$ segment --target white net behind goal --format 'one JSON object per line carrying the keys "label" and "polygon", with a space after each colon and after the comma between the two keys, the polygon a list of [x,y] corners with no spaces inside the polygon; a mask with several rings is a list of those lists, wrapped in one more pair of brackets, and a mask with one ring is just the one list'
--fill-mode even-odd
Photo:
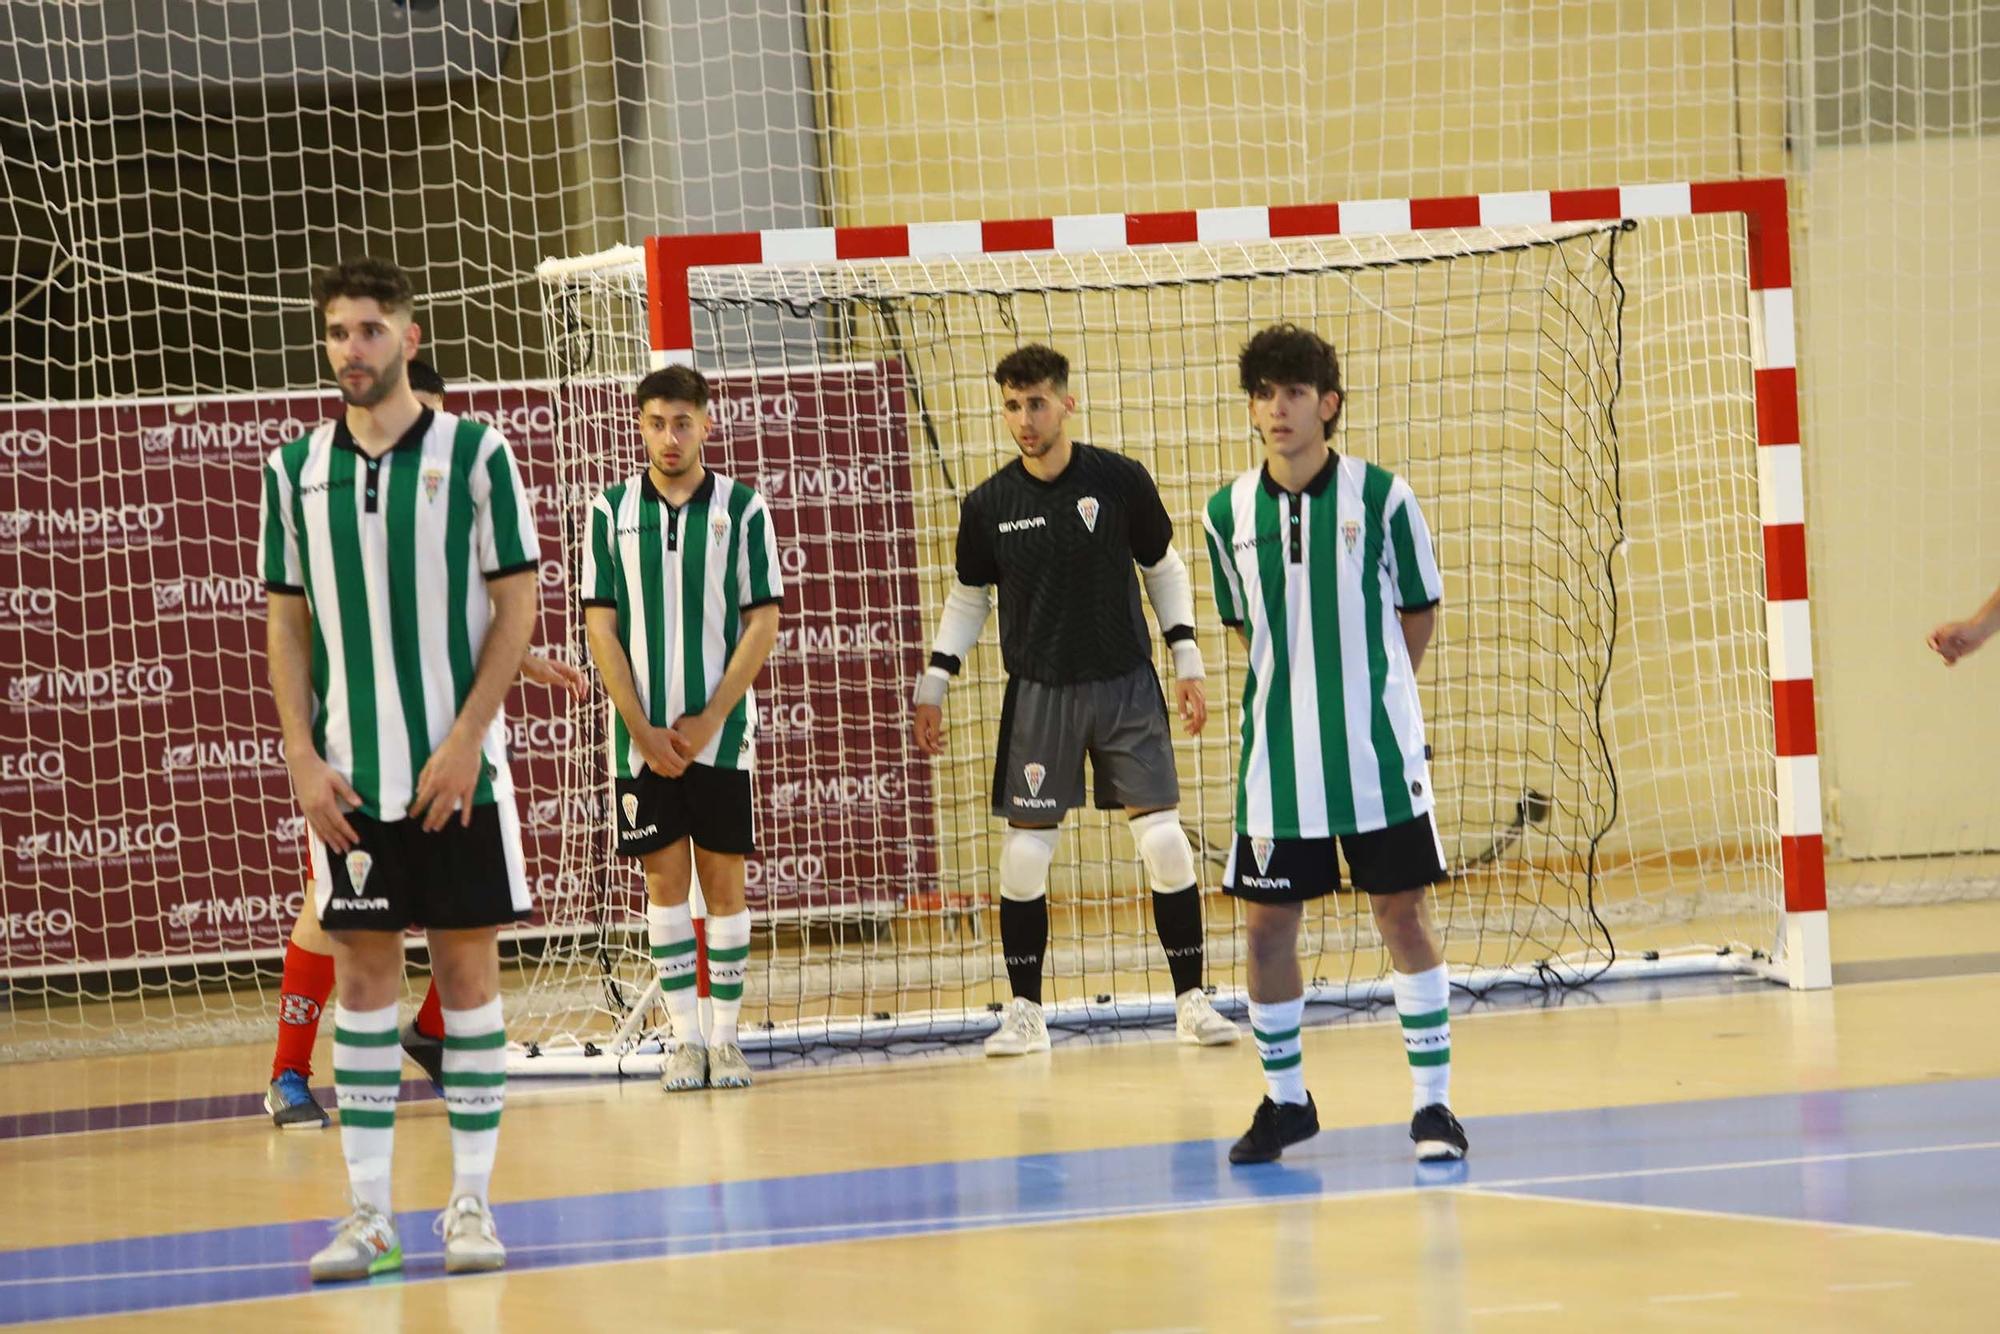
{"label": "white net behind goal", "polygon": [[[719,400],[710,464],[766,492],[787,554],[786,635],[768,670],[757,798],[763,854],[750,879],[755,924],[748,1030],[777,1045],[962,1037],[1007,993],[993,920],[999,824],[987,812],[1002,676],[990,629],[947,704],[951,751],[933,767],[908,745],[908,693],[950,576],[959,499],[1012,455],[998,422],[991,366],[1020,342],[1048,341],[1071,356],[1077,437],[1141,460],[1158,480],[1195,579],[1213,721],[1200,739],[1177,739],[1183,814],[1213,893],[1230,839],[1241,659],[1214,617],[1198,514],[1209,493],[1259,457],[1236,382],[1235,353],[1254,328],[1285,318],[1325,331],[1341,349],[1349,399],[1334,445],[1408,478],[1431,518],[1448,592],[1423,679],[1445,851],[1459,873],[1439,895],[1449,954],[1471,986],[1569,983],[1646,953],[1772,949],[1779,897],[1743,234],[1730,219],[1691,219],[1106,251],[697,269],[691,274],[698,359],[715,374]],[[1171,988],[1152,930],[1143,873],[1121,819],[1091,810],[1070,817],[1051,882],[1049,993],[1059,1016],[1077,1023],[1158,1015]],[[517,1028],[552,1049],[568,1038],[602,1042],[647,981],[637,873],[608,861],[602,828],[565,849],[565,898]],[[644,368],[645,294],[636,268],[583,269],[550,285],[551,340],[599,353],[567,371],[558,472],[597,485],[638,467],[628,390]],[[1364,907],[1342,896],[1312,905],[1304,947],[1317,996],[1367,1002],[1388,965]],[[1208,899],[1209,978],[1230,998],[1243,981],[1239,922],[1229,899]],[[606,784],[601,762],[573,767],[582,799]]]}

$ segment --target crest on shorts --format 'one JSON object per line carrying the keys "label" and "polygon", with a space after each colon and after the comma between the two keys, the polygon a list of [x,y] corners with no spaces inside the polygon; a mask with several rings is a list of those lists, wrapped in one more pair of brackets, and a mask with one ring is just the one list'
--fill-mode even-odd
{"label": "crest on shorts", "polygon": [[1023,766],[1023,775],[1028,785],[1031,796],[1038,796],[1046,774],[1045,766],[1037,762],[1031,762]]}
{"label": "crest on shorts", "polygon": [[638,810],[638,800],[636,795],[628,792],[621,796],[621,807],[628,827],[636,825]]}
{"label": "crest on shorts", "polygon": [[346,854],[345,865],[353,894],[359,896],[363,893],[365,884],[372,870],[373,862],[372,855],[363,850],[357,849]]}
{"label": "crest on shorts", "polygon": [[427,503],[434,502],[445,476],[444,471],[440,468],[426,468],[421,475],[421,482]]}
{"label": "crest on shorts", "polygon": [[1088,531],[1093,534],[1100,510],[1100,502],[1094,496],[1084,496],[1077,501],[1076,508]]}
{"label": "crest on shorts", "polygon": [[1361,536],[1362,526],[1360,521],[1355,519],[1348,519],[1341,522],[1341,533],[1347,552],[1352,554],[1355,550]]}
{"label": "crest on shorts", "polygon": [[1254,836],[1251,841],[1251,850],[1260,876],[1267,875],[1271,856],[1274,849],[1274,839]]}

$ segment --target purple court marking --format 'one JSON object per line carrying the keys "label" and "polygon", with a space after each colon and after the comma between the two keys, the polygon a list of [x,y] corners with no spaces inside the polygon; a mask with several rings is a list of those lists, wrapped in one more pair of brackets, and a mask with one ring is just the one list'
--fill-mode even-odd
{"label": "purple court marking", "polygon": [[[46,1112],[0,1115],[0,1141],[224,1120],[252,1116],[267,1116],[262,1092],[60,1109]],[[400,1097],[403,1102],[434,1100],[437,1096],[425,1079],[403,1081]],[[319,1086],[312,1090],[324,1108],[334,1109],[334,1096],[332,1086]]]}
{"label": "purple court marking", "polygon": [[[1437,1171],[1413,1165],[1403,1123],[1328,1132],[1261,1168],[1230,1169],[1225,1140],[1205,1140],[572,1196],[499,1204],[495,1210],[514,1271],[816,1243],[1240,1207],[1437,1187],[1704,1210],[1746,1217],[1901,1229],[2000,1243],[2000,1078],[1484,1118],[1468,1115],[1473,1160]],[[0,1252],[0,1324],[301,1294],[309,1288],[304,1261],[329,1234],[325,1222],[275,1224]],[[405,1275],[375,1282],[425,1282],[444,1278],[426,1211],[401,1214],[409,1262]]]}

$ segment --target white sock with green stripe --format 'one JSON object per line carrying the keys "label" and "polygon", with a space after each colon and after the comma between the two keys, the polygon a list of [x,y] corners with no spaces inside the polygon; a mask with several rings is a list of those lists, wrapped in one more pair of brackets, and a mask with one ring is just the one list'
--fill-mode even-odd
{"label": "white sock with green stripe", "polygon": [[338,1003],[335,1008],[334,1076],[343,1151],[353,1197],[385,1213],[391,1213],[391,1176],[396,1105],[400,1090],[403,1053],[400,1044],[398,1007],[393,1004],[373,1011],[356,1011]]}
{"label": "white sock with green stripe", "polygon": [[1302,1047],[1300,1031],[1304,1002],[1303,995],[1288,1001],[1262,1003],[1249,1001],[1249,1014],[1254,1036],[1272,1101],[1303,1105],[1307,1100],[1302,1067]]}
{"label": "white sock with green stripe", "polygon": [[648,904],[648,919],[650,948],[677,1041],[701,1045],[705,1042],[700,1029],[696,969],[696,943],[690,905],[685,903],[667,907]]}
{"label": "white sock with green stripe", "polygon": [[710,1042],[717,1045],[737,1042],[737,1029],[749,952],[750,918],[747,909],[731,915],[707,918],[707,957],[709,968],[711,1011]]}
{"label": "white sock with green stripe", "polygon": [[1447,965],[1441,964],[1432,969],[1411,975],[1392,971],[1391,980],[1413,1082],[1413,1112],[1433,1104],[1448,1104],[1450,1075],[1449,977]]}
{"label": "white sock with green stripe", "polygon": [[454,1171],[453,1200],[469,1194],[485,1203],[496,1151],[506,1083],[506,1043],[501,1001],[497,998],[472,1010],[444,1009],[443,1085],[451,1132]]}

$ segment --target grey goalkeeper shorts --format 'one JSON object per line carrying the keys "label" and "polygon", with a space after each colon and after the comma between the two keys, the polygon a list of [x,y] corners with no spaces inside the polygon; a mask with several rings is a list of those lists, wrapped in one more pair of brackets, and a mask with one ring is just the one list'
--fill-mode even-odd
{"label": "grey goalkeeper shorts", "polygon": [[1164,808],[1179,804],[1179,790],[1166,706],[1158,677],[1150,663],[1118,678],[1054,686],[1013,676],[1009,679],[1001,717],[992,790],[992,810],[997,817],[1025,824],[1054,824],[1066,812],[1084,805],[1084,758],[1088,754],[1094,778],[1095,804],[1100,808]]}

